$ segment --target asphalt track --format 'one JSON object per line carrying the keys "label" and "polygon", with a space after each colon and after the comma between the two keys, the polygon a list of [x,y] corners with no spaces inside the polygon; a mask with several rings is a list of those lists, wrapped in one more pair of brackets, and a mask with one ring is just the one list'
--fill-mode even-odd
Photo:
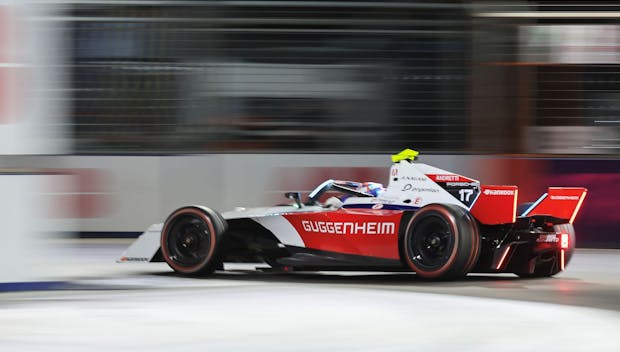
{"label": "asphalt track", "polygon": [[244,265],[230,266],[234,271],[219,272],[208,278],[183,278],[172,274],[165,264],[117,264],[113,261],[127,243],[122,241],[81,240],[68,242],[58,247],[62,260],[55,264],[64,271],[59,283],[45,289],[0,292],[0,351],[143,351],[198,350],[239,351],[499,351],[547,350],[552,351],[620,351],[620,250],[578,250],[566,271],[550,279],[521,279],[511,275],[471,275],[459,282],[426,282],[406,273],[277,273],[255,271]]}

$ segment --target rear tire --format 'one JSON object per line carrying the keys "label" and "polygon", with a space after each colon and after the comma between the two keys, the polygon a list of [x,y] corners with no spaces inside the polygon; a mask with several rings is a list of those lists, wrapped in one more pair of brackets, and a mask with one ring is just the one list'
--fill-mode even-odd
{"label": "rear tire", "polygon": [[406,265],[420,277],[425,279],[444,280],[461,278],[471,271],[477,262],[480,251],[480,239],[476,222],[468,211],[455,205],[445,204],[430,204],[417,211],[409,221],[400,240],[401,258]]}
{"label": "rear tire", "polygon": [[179,273],[188,275],[209,274],[221,266],[217,254],[217,248],[227,227],[226,222],[219,214],[209,208],[196,206],[179,208],[166,219],[162,229],[160,242],[163,258],[172,269]]}

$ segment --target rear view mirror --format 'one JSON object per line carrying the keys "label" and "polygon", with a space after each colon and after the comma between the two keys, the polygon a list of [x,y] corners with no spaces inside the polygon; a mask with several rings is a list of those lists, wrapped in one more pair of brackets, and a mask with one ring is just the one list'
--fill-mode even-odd
{"label": "rear view mirror", "polygon": [[285,195],[286,198],[294,200],[298,208],[300,208],[302,207],[300,192],[286,192]]}

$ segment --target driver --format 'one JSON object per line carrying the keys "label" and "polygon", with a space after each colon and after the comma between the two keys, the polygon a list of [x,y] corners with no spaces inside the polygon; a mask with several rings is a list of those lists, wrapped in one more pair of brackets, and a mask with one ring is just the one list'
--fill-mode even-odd
{"label": "driver", "polygon": [[365,193],[373,195],[374,197],[378,197],[379,195],[385,191],[385,189],[381,183],[373,182],[365,182],[360,184],[360,186],[355,190]]}
{"label": "driver", "polygon": [[[365,182],[360,184],[354,189],[357,191],[368,194],[372,195],[373,197],[377,197],[386,190],[381,183],[373,182]],[[351,196],[348,195],[338,197],[334,196],[327,199],[324,204],[325,207],[334,208],[340,208],[345,200]]]}

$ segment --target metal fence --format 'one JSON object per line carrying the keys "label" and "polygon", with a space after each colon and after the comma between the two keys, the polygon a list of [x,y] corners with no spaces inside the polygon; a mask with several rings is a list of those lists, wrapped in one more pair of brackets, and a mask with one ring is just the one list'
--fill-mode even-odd
{"label": "metal fence", "polygon": [[[597,1],[579,3],[554,1],[516,2],[498,4],[489,3],[472,8],[473,27],[475,28],[474,43],[473,96],[481,99],[473,100],[472,120],[486,114],[486,122],[494,126],[501,138],[509,143],[503,149],[509,152],[559,154],[620,154],[620,81],[620,5]],[[476,91],[485,89],[490,81],[494,89],[486,95],[478,95]],[[482,143],[474,143],[473,149],[481,149],[486,139],[482,138]],[[510,126],[514,127],[512,133],[505,132]],[[494,122],[499,117],[505,124]]]}
{"label": "metal fence", "polygon": [[470,30],[466,9],[460,2],[428,3],[346,1],[177,1],[74,2],[66,19],[72,28],[73,42],[72,64],[75,93],[73,115],[77,151],[84,153],[156,153],[222,151],[253,151],[372,152],[398,149],[411,145],[428,150],[460,150],[465,147],[467,115],[467,77],[469,68]]}
{"label": "metal fence", "polygon": [[428,152],[597,154],[620,153],[620,125],[616,101],[620,94],[620,50],[620,7],[592,1],[585,4],[516,1],[507,3],[448,1],[434,2],[322,1],[63,1],[66,15],[62,18],[71,33],[72,113],[76,153],[299,152],[392,152],[408,145]]}

